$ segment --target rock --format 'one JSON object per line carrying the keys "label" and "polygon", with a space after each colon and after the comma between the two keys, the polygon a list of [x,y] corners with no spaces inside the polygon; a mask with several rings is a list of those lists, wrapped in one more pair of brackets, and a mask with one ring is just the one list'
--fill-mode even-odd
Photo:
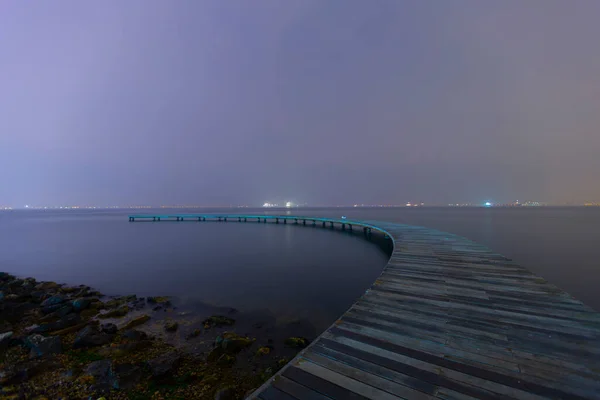
{"label": "rock", "polygon": [[234,364],[236,360],[235,356],[234,356],[227,354],[222,354],[217,360],[217,365],[222,366],[230,366]]}
{"label": "rock", "polygon": [[59,292],[66,294],[72,294],[80,290],[80,288],[76,287],[63,287],[59,289]]}
{"label": "rock", "polygon": [[134,327],[138,326],[147,322],[151,318],[147,315],[142,315],[129,321],[122,329],[124,330],[133,328]]}
{"label": "rock", "polygon": [[130,389],[134,387],[138,383],[142,376],[142,371],[139,367],[132,364],[122,364],[115,367],[115,372],[119,379],[119,384],[121,389]]}
{"label": "rock", "polygon": [[6,272],[0,272],[0,281],[5,281],[13,278],[14,277]]}
{"label": "rock", "polygon": [[26,346],[31,349],[30,358],[41,357],[50,354],[56,354],[62,352],[62,346],[60,337],[56,336],[45,337],[38,334],[28,336],[25,342]]}
{"label": "rock", "polygon": [[40,290],[45,290],[56,289],[60,287],[61,286],[54,282],[42,282],[35,286],[35,289]]}
{"label": "rock", "polygon": [[159,296],[155,297],[148,297],[146,301],[150,304],[156,304],[161,305],[167,307],[169,307],[171,304],[169,297],[163,296]]}
{"label": "rock", "polygon": [[302,348],[306,347],[309,343],[307,339],[300,337],[290,337],[285,340],[284,344],[289,347],[296,348]]}
{"label": "rock", "polygon": [[167,332],[175,332],[178,328],[178,323],[176,322],[170,321],[165,324],[165,327],[164,327]]}
{"label": "rock", "polygon": [[213,327],[230,326],[234,324],[236,320],[223,316],[215,315],[206,319],[202,322],[205,328],[207,329]]}
{"label": "rock", "polygon": [[167,377],[171,375],[174,369],[176,369],[180,362],[181,358],[178,353],[173,351],[160,356],[148,361],[148,366],[151,371],[153,379],[162,379]]}
{"label": "rock", "polygon": [[217,346],[220,346],[226,353],[233,354],[240,352],[243,349],[252,345],[255,339],[251,339],[247,337],[240,336],[233,332],[224,332],[223,334],[217,337],[215,342]]}
{"label": "rock", "polygon": [[43,291],[42,291],[32,291],[30,294],[31,297],[36,301],[41,301],[46,298],[47,292]]}
{"label": "rock", "polygon": [[235,392],[235,388],[231,386],[229,386],[218,390],[215,394],[214,399],[217,400],[236,400],[237,398]]}
{"label": "rock", "polygon": [[59,319],[67,315],[73,311],[73,307],[71,305],[67,305],[59,304],[58,309],[42,318],[40,321],[48,321],[54,319]]}
{"label": "rock", "polygon": [[94,309],[86,309],[82,311],[81,310],[80,315],[81,317],[86,319],[91,318],[97,315],[98,314],[98,310]]}
{"label": "rock", "polygon": [[0,352],[2,352],[8,347],[14,332],[10,331],[5,333],[0,334]]}
{"label": "rock", "polygon": [[55,295],[48,298],[41,303],[41,306],[44,307],[51,306],[65,302],[68,299],[63,295],[58,294],[60,295]]}
{"label": "rock", "polygon": [[105,323],[100,326],[100,331],[101,331],[107,334],[116,334],[117,332],[117,327],[115,324],[111,323]]}
{"label": "rock", "polygon": [[100,361],[95,361],[89,364],[85,371],[85,374],[94,378],[93,380],[94,384],[89,388],[92,390],[102,394],[108,394],[111,389],[119,389],[119,381],[113,370],[113,366],[111,360],[98,360]]}
{"label": "rock", "polygon": [[73,348],[77,348],[99,346],[110,343],[112,340],[113,336],[100,331],[97,326],[90,325],[82,329],[77,335],[75,339],[73,344]]}
{"label": "rock", "polygon": [[77,311],[81,311],[87,308],[90,304],[90,299],[84,298],[78,298],[74,300],[73,300],[72,304],[73,308]]}
{"label": "rock", "polygon": [[5,297],[5,295],[3,291],[0,291],[0,301],[3,301]]}
{"label": "rock", "polygon": [[[64,329],[52,332],[53,335],[63,335],[78,331],[87,326],[89,322],[84,322],[79,324],[68,327]],[[92,323],[96,322],[97,321],[92,321]]]}
{"label": "rock", "polygon": [[188,340],[199,336],[202,332],[200,329],[196,329],[190,333],[186,336],[186,340],[187,338]]}
{"label": "rock", "polygon": [[55,304],[51,305],[42,307],[41,311],[42,311],[43,314],[51,314],[57,311],[63,307],[64,307],[64,304]]}
{"label": "rock", "polygon": [[125,316],[130,310],[128,306],[125,305],[117,309],[112,310],[102,314],[99,314],[98,317],[103,319],[108,318],[117,318]]}
{"label": "rock", "polygon": [[262,356],[270,354],[271,348],[264,346],[258,349],[256,353],[256,356]]}
{"label": "rock", "polygon": [[145,332],[133,329],[125,331],[122,335],[122,336],[130,340],[136,340],[134,341],[141,340],[147,340],[148,336]]}
{"label": "rock", "polygon": [[69,314],[55,322],[51,322],[43,324],[41,324],[30,331],[33,333],[50,332],[55,331],[62,330],[68,327],[75,325],[81,321],[79,314]]}

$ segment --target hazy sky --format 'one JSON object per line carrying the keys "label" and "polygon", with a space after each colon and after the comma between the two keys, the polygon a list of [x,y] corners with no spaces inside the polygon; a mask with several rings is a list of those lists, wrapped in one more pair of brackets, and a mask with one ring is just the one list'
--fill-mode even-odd
{"label": "hazy sky", "polygon": [[256,204],[287,199],[313,204],[350,203],[397,203],[412,200],[431,202],[534,200],[561,201],[600,200],[600,0],[409,1],[397,0],[291,0],[61,1],[30,2],[6,0],[0,2],[0,205],[47,204]]}

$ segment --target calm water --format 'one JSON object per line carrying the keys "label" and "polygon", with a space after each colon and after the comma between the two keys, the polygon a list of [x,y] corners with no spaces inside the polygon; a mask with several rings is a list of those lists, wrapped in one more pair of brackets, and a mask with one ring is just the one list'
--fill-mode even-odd
{"label": "calm water", "polygon": [[[0,269],[19,275],[74,284],[88,284],[107,294],[170,295],[179,297],[184,303],[200,302],[248,311],[266,311],[283,321],[306,319],[321,331],[350,306],[380,273],[387,260],[387,254],[381,247],[356,235],[303,226],[248,223],[127,223],[127,211],[22,211],[0,212]],[[462,235],[481,243],[515,260],[595,308],[600,310],[600,295],[597,289],[600,283],[600,208],[537,208],[503,209],[429,208],[403,209],[296,209],[293,214],[332,217],[344,215],[352,219],[377,219],[426,226]],[[264,213],[264,209],[256,210],[243,209],[244,213]],[[174,212],[202,212],[202,210],[177,210]],[[226,210],[232,214],[241,210]]]}

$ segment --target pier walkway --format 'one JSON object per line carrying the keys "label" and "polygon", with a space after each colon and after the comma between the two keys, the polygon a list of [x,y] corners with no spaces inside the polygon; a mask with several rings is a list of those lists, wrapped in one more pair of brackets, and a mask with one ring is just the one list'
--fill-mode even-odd
{"label": "pier walkway", "polygon": [[[386,222],[285,216],[193,215],[160,216],[160,220],[197,221],[213,220],[295,223],[330,227],[343,225],[343,229],[362,228],[366,234],[373,230],[382,232],[394,241],[394,250],[381,275],[355,304],[330,327],[273,377],[249,397],[263,400],[346,399],[600,399],[600,314],[551,284],[510,260],[465,238],[431,229]],[[130,221],[152,218],[157,216],[131,216]]]}

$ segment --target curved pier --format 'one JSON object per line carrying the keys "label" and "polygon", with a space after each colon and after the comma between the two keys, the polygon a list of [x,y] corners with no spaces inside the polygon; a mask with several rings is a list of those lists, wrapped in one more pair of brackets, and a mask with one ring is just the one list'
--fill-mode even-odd
{"label": "curved pier", "polygon": [[250,397],[264,400],[329,399],[600,399],[600,314],[551,284],[508,259],[465,238],[431,229],[386,222],[289,216],[192,214],[161,216],[130,216],[130,222],[141,219],[206,220],[295,223],[326,226],[361,227],[364,231],[377,230],[389,236],[394,242],[394,250],[381,275],[358,301],[330,327]]}

